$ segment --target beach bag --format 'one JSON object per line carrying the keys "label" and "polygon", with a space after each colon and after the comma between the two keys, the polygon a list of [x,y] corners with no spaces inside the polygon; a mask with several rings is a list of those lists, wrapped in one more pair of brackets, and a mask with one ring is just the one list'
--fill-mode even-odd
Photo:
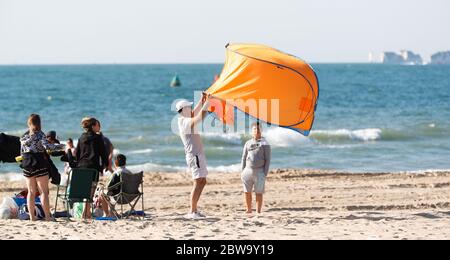
{"label": "beach bag", "polygon": [[11,214],[12,216],[11,209],[8,207],[0,207],[0,219],[3,220],[7,220],[12,218],[12,217]]}
{"label": "beach bag", "polygon": [[[30,216],[27,205],[22,205],[19,210],[19,214],[18,216],[20,220],[30,220]],[[41,204],[35,204],[35,209],[36,217],[38,220],[42,220],[46,218],[45,217],[44,211]]]}
{"label": "beach bag", "polygon": [[[12,198],[17,205],[17,208],[19,208],[23,205],[27,204],[27,198],[19,197],[15,197],[13,198]],[[38,197],[35,198],[35,203],[37,204],[41,204],[40,198]]]}
{"label": "beach bag", "polygon": [[83,219],[84,203],[74,203],[73,206],[72,211],[73,209],[72,217],[76,219]]}
{"label": "beach bag", "polygon": [[21,148],[20,138],[15,136],[7,135],[3,133],[0,133],[0,164],[1,162],[8,163],[14,163],[16,162],[15,157],[20,156],[20,146]]}
{"label": "beach bag", "polygon": [[[16,204],[18,209],[23,205],[27,204],[27,199],[28,191],[26,190],[23,191],[15,195],[16,196],[12,198]],[[39,192],[36,193],[35,202],[37,204],[41,204],[40,197],[39,198],[40,194]]]}
{"label": "beach bag", "polygon": [[0,206],[1,211],[0,218],[1,219],[13,219],[17,218],[18,214],[19,207],[16,203],[13,198],[5,198]]}

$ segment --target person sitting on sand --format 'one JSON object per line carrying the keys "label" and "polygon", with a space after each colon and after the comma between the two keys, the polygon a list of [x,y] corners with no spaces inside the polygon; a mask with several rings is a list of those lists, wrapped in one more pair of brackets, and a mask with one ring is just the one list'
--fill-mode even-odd
{"label": "person sitting on sand", "polygon": [[23,158],[22,165],[24,177],[25,175],[28,190],[27,197],[27,204],[31,221],[36,221],[35,206],[35,197],[37,192],[39,191],[41,195],[41,200],[44,211],[46,221],[50,221],[51,217],[49,201],[49,180],[50,166],[47,157],[47,150],[56,150],[62,148],[63,145],[52,144],[48,142],[46,137],[41,129],[41,120],[40,116],[36,114],[31,114],[27,122],[29,130],[20,138],[21,146],[21,154]]}
{"label": "person sitting on sand", "polygon": [[[97,119],[88,117],[82,119],[81,124],[82,127],[85,131],[81,136],[78,141],[77,147],[75,151],[76,153],[76,168],[82,168],[95,169],[99,173],[96,177],[95,182],[99,182],[99,174],[103,172],[103,170],[107,168],[108,160],[108,156],[105,147],[103,139],[98,133],[100,131],[100,127]],[[90,204],[86,203],[83,214],[84,217],[89,218],[91,217]]]}
{"label": "person sitting on sand", "polygon": [[252,125],[252,136],[253,138],[246,143],[243,150],[242,161],[242,171],[241,178],[243,182],[245,197],[245,201],[247,209],[246,213],[250,215],[253,211],[252,206],[252,192],[256,192],[256,197],[257,213],[261,213],[263,202],[263,195],[265,191],[265,182],[269,171],[271,156],[271,148],[268,142],[262,136],[262,128],[258,122],[253,124]]}
{"label": "person sitting on sand", "polygon": [[187,218],[196,219],[205,217],[205,215],[201,214],[198,209],[198,203],[206,183],[206,179],[208,174],[206,158],[202,141],[197,129],[197,125],[207,116],[207,112],[205,112],[209,106],[209,96],[204,92],[202,99],[196,106],[194,110],[192,110],[193,103],[186,100],[177,101],[176,108],[179,114],[178,123],[180,137],[184,145],[187,165],[191,172],[194,181],[193,185],[193,189],[191,193],[191,207],[190,211],[186,216]]}

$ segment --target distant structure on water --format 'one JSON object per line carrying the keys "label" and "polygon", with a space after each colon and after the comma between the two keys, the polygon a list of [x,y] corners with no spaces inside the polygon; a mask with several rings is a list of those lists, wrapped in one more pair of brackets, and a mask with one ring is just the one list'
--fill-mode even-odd
{"label": "distant structure on water", "polygon": [[431,60],[430,64],[441,65],[446,64],[450,64],[450,51],[445,51],[447,52],[439,52],[431,56]]}
{"label": "distant structure on water", "polygon": [[374,57],[372,52],[370,52],[368,56],[368,59],[369,63],[374,63],[374,58],[372,57]]}
{"label": "distant structure on water", "polygon": [[407,65],[423,65],[423,61],[422,57],[418,54],[413,53],[412,51],[403,50],[399,53],[391,52],[383,52],[381,55],[381,62],[384,64]]}

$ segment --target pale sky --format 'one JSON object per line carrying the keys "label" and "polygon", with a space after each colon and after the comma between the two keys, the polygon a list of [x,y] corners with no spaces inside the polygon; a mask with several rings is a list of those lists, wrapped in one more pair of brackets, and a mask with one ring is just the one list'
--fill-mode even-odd
{"label": "pale sky", "polygon": [[408,49],[420,53],[426,61],[436,51],[450,50],[450,0],[263,0],[229,0],[225,1],[205,0],[0,0],[0,64],[118,63],[223,63],[225,54],[224,45],[229,42],[245,42],[266,44],[300,57],[310,62],[367,62],[369,51],[378,56],[381,51]]}

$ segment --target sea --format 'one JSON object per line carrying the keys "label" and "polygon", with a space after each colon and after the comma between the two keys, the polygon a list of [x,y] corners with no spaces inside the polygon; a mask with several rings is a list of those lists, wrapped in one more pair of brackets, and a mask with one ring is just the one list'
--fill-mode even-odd
{"label": "sea", "polygon": [[[315,121],[311,134],[307,137],[291,130],[270,126],[264,126],[263,134],[272,147],[271,168],[317,169],[367,173],[444,171],[450,169],[450,66],[410,66],[371,64],[312,64],[320,82],[320,92]],[[177,116],[174,106],[175,101],[182,98],[192,100],[212,84],[215,76],[221,72],[223,64],[200,64],[162,65],[153,64],[149,65],[88,65],[0,66],[0,132],[20,136],[27,130],[27,117],[32,113],[41,114],[44,132],[55,130],[62,143],[69,138],[78,139],[82,132],[79,121],[86,116],[94,116],[101,121],[104,134],[112,140],[116,153],[126,154],[131,169],[158,172],[185,172],[186,168],[183,146],[172,125]],[[204,132],[203,138],[210,172],[239,172],[243,145],[250,137],[248,129],[242,129],[236,132],[225,129],[218,121],[215,130]],[[0,176],[19,177],[21,170],[16,163],[0,165]],[[170,82],[175,75],[179,76],[182,85],[176,88],[170,87]],[[64,164],[53,158],[61,172]]]}

